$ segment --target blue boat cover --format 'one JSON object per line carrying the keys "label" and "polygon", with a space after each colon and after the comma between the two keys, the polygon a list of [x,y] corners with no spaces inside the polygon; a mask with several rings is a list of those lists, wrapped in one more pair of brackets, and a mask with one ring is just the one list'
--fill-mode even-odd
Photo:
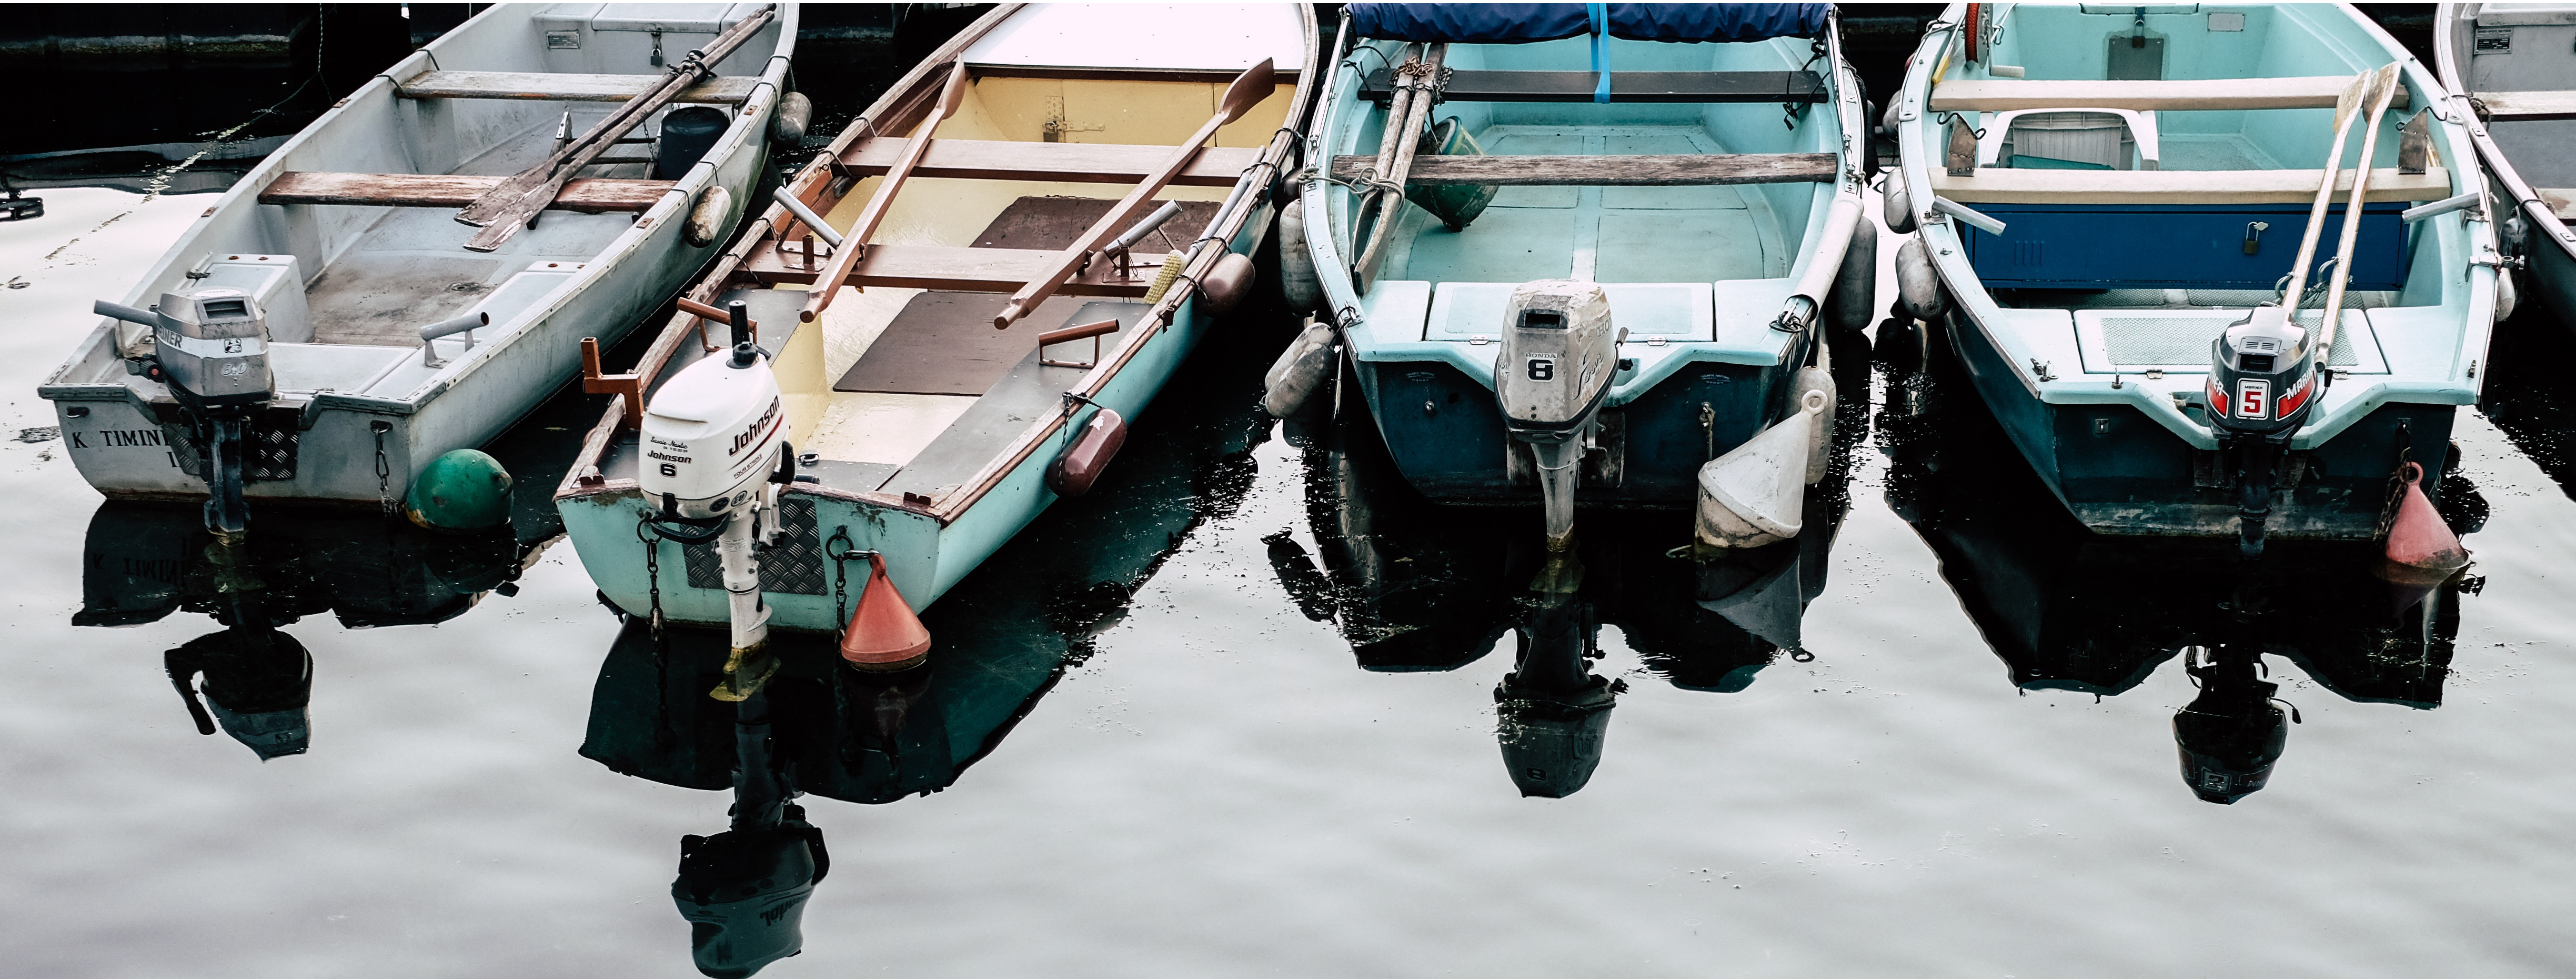
{"label": "blue boat cover", "polygon": [[[1355,3],[1349,6],[1354,28],[1362,37],[1421,42],[1524,43],[1580,36],[1592,32],[1591,4],[1530,4]],[[1745,4],[1632,4],[1605,4],[1610,36],[1626,39],[1677,42],[1747,42],[1787,36],[1812,37],[1821,34],[1831,5],[1779,3]]]}

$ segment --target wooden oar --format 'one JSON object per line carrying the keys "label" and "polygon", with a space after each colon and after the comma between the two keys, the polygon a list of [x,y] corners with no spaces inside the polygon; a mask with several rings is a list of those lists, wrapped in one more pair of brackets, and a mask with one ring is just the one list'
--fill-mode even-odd
{"label": "wooden oar", "polygon": [[884,176],[873,197],[867,202],[852,229],[841,237],[841,244],[835,247],[831,262],[814,283],[799,317],[802,322],[814,322],[854,272],[866,253],[868,240],[885,217],[898,193],[931,144],[935,129],[961,105],[967,72],[961,59],[951,70],[935,110],[916,130],[900,158]]}
{"label": "wooden oar", "polygon": [[709,46],[672,68],[659,84],[632,99],[575,140],[488,191],[456,216],[459,222],[484,227],[463,246],[482,253],[498,249],[552,203],[565,184],[624,135],[681,94],[713,74],[715,66],[775,18],[774,4],[750,15],[722,33]]}
{"label": "wooden oar", "polygon": [[1393,148],[1392,166],[1384,172],[1385,184],[1371,187],[1372,197],[1381,202],[1354,270],[1354,279],[1364,291],[1382,261],[1392,228],[1402,216],[1405,203],[1404,189],[1430,109],[1436,100],[1431,90],[1445,60],[1446,43],[1429,43],[1413,78],[1414,95],[1400,119],[1391,113],[1382,151]]}
{"label": "wooden oar", "polygon": [[[1400,138],[1398,134],[1409,115],[1417,90],[1411,81],[1429,45],[1425,43],[1404,46],[1402,65],[1389,71],[1389,101],[1381,136],[1381,147],[1367,174],[1367,184],[1354,192],[1359,196],[1353,221],[1354,241],[1364,252],[1375,228],[1384,223],[1389,212],[1398,209],[1389,205],[1388,196],[1379,190],[1392,172],[1399,154],[1409,158],[1414,149],[1415,140]],[[1355,284],[1363,292],[1368,286],[1363,275]],[[1361,267],[1355,252],[1354,270]]]}
{"label": "wooden oar", "polygon": [[2319,340],[2315,347],[2318,364],[2329,362],[2350,275],[2349,271],[2366,200],[2367,185],[2372,172],[2373,155],[2381,121],[2400,83],[2400,63],[2393,62],[2373,74],[2370,105],[2358,167],[2342,223],[2334,272],[2328,287]]}
{"label": "wooden oar", "polygon": [[1048,272],[1027,282],[1011,298],[1011,303],[993,320],[996,329],[1005,329],[1050,297],[1066,278],[1083,266],[1092,251],[1130,223],[1150,200],[1186,168],[1220,127],[1233,122],[1276,91],[1273,63],[1267,59],[1240,74],[1229,86],[1216,113],[1176,149],[1166,161],[1049,263]]}
{"label": "wooden oar", "polygon": [[2324,170],[2294,262],[2282,305],[2293,315],[2306,289],[2306,282],[2335,186],[2339,177],[2342,154],[2355,112],[2365,101],[2374,83],[2375,72],[2358,72],[2338,96],[2334,114],[2334,133],[2329,154],[2324,162]]}

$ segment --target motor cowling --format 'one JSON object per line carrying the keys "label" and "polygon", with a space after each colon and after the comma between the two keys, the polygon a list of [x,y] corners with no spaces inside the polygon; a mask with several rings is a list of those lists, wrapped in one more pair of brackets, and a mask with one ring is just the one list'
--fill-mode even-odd
{"label": "motor cowling", "polygon": [[1511,436],[1532,443],[1559,443],[1574,438],[1595,419],[1616,372],[1617,352],[1607,294],[1595,283],[1569,280],[1538,280],[1517,287],[1508,302],[1502,342],[1495,369],[1495,391]]}
{"label": "motor cowling", "polygon": [[267,351],[269,337],[262,311],[248,292],[227,288],[212,288],[183,293],[164,293],[159,299],[154,325],[155,357],[170,388],[183,405],[195,408],[249,407],[267,403],[275,398],[274,382]]}
{"label": "motor cowling", "polygon": [[662,517],[698,520],[726,517],[749,504],[778,467],[786,436],[786,415],[779,385],[766,357],[744,344],[731,357],[709,357],[685,368],[653,393],[641,425],[644,454],[638,484],[650,500],[663,507]]}
{"label": "motor cowling", "polygon": [[2211,370],[2207,384],[2212,424],[2224,433],[2267,436],[2295,429],[2306,417],[2317,399],[2319,379],[2310,342],[2310,331],[2290,321],[2288,311],[2281,306],[2256,307],[2247,319],[2231,325],[2213,341]]}

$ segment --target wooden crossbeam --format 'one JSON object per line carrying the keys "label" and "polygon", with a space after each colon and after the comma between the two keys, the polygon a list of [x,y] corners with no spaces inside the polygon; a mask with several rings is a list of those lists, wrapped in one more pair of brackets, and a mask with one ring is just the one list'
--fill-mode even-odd
{"label": "wooden crossbeam", "polygon": [[[397,85],[399,96],[415,99],[472,99],[625,102],[650,90],[662,81],[662,75],[539,73],[461,71],[425,71]],[[674,102],[706,104],[740,104],[748,99],[759,77],[714,77],[683,91]]]}
{"label": "wooden crossbeam", "polygon": [[[1838,171],[1834,156],[1826,153],[1772,154],[1416,156],[1406,182],[1410,185],[1516,185],[1617,186],[1721,185],[1834,181]],[[1332,171],[1337,180],[1367,179],[1373,160],[1367,157],[1335,156]]]}
{"label": "wooden crossbeam", "polygon": [[[1152,173],[1175,149],[1169,146],[968,140],[943,138],[935,141],[912,173],[918,177],[1096,183],[1136,183]],[[1261,148],[1211,148],[1203,150],[1172,183],[1180,186],[1233,187],[1243,171],[1259,160]],[[905,147],[901,140],[867,140],[843,155],[842,164],[862,176],[882,175],[894,165]]]}
{"label": "wooden crossbeam", "polygon": [[[496,176],[430,175],[289,171],[280,175],[259,194],[260,203],[427,207],[461,207],[471,203],[507,178]],[[676,182],[638,179],[589,178],[571,180],[550,207],[587,213],[648,211],[676,186]]]}
{"label": "wooden crossbeam", "polygon": [[[1047,271],[1058,252],[1039,250],[884,244],[872,244],[846,282],[869,287],[917,288],[944,291],[1011,293]],[[821,263],[808,263],[799,250],[799,243],[762,243],[740,269],[765,284],[812,284],[822,272]],[[1151,286],[1151,268],[1143,269],[1146,277],[1129,279],[1099,262],[1076,274],[1055,291],[1059,295],[1141,298]]]}
{"label": "wooden crossbeam", "polygon": [[2500,91],[2476,93],[2475,99],[2493,121],[2531,121],[2576,119],[2576,91]]}
{"label": "wooden crossbeam", "polygon": [[2533,188],[2533,193],[2541,199],[2561,221],[2576,221],[2576,188]]}
{"label": "wooden crossbeam", "polygon": [[[2136,110],[2205,111],[2334,107],[2341,92],[2352,82],[2352,75],[2271,78],[2164,80],[1951,80],[1935,85],[1928,106],[1933,111],[2002,111],[2065,108],[2110,108]],[[2408,92],[2400,86],[2393,95],[2391,108],[2407,106]]]}
{"label": "wooden crossbeam", "polygon": [[[2202,171],[2148,171],[1979,168],[1973,177],[1952,176],[1936,168],[1931,175],[1937,195],[1962,203],[2075,204],[2306,204],[2313,201],[2323,172],[2313,169]],[[2451,175],[2437,166],[2420,175],[2403,174],[2396,168],[2373,169],[2366,195],[2370,203],[2428,201],[2452,196]],[[2335,201],[2341,203],[2348,198],[2355,171],[2346,169],[2337,182]]]}
{"label": "wooden crossbeam", "polygon": [[[1610,100],[1617,102],[1708,103],[1823,103],[1827,96],[1824,84],[1814,72],[1697,72],[1613,71]],[[1518,71],[1456,70],[1440,95],[1444,102],[1593,102],[1599,75],[1588,71]],[[1361,97],[1384,105],[1392,97],[1388,71],[1380,68],[1362,83]]]}

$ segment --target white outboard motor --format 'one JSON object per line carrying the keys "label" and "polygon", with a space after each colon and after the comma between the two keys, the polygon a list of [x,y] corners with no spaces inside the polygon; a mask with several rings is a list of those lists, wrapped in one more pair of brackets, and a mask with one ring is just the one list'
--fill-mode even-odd
{"label": "white outboard motor", "polygon": [[729,602],[732,654],[726,666],[727,684],[714,692],[719,699],[738,701],[757,689],[776,665],[764,652],[769,611],[762,599],[753,541],[780,533],[773,516],[765,529],[762,514],[775,512],[777,486],[792,478],[792,454],[785,439],[786,419],[781,391],[766,355],[754,345],[747,308],[738,302],[728,311],[735,343],[729,356],[706,358],[683,369],[655,391],[641,422],[643,457],[638,485],[658,510],[649,519],[661,536],[687,544],[715,540]]}
{"label": "white outboard motor", "polygon": [[1502,344],[1494,372],[1496,393],[1508,435],[1531,446],[1545,504],[1547,534],[1551,550],[1561,550],[1571,542],[1574,496],[1580,461],[1592,441],[1600,410],[1616,373],[1618,336],[1613,334],[1607,294],[1593,281],[1538,280],[1517,286],[1508,302]]}
{"label": "white outboard motor", "polygon": [[268,357],[269,335],[261,309],[249,294],[238,289],[210,288],[183,293],[163,293],[155,310],[146,311],[102,301],[94,303],[95,313],[153,328],[155,355],[139,369],[148,377],[165,385],[190,419],[198,442],[203,448],[201,474],[211,491],[205,518],[210,532],[234,536],[247,528],[242,466],[246,429],[251,416],[275,400],[275,387]]}

